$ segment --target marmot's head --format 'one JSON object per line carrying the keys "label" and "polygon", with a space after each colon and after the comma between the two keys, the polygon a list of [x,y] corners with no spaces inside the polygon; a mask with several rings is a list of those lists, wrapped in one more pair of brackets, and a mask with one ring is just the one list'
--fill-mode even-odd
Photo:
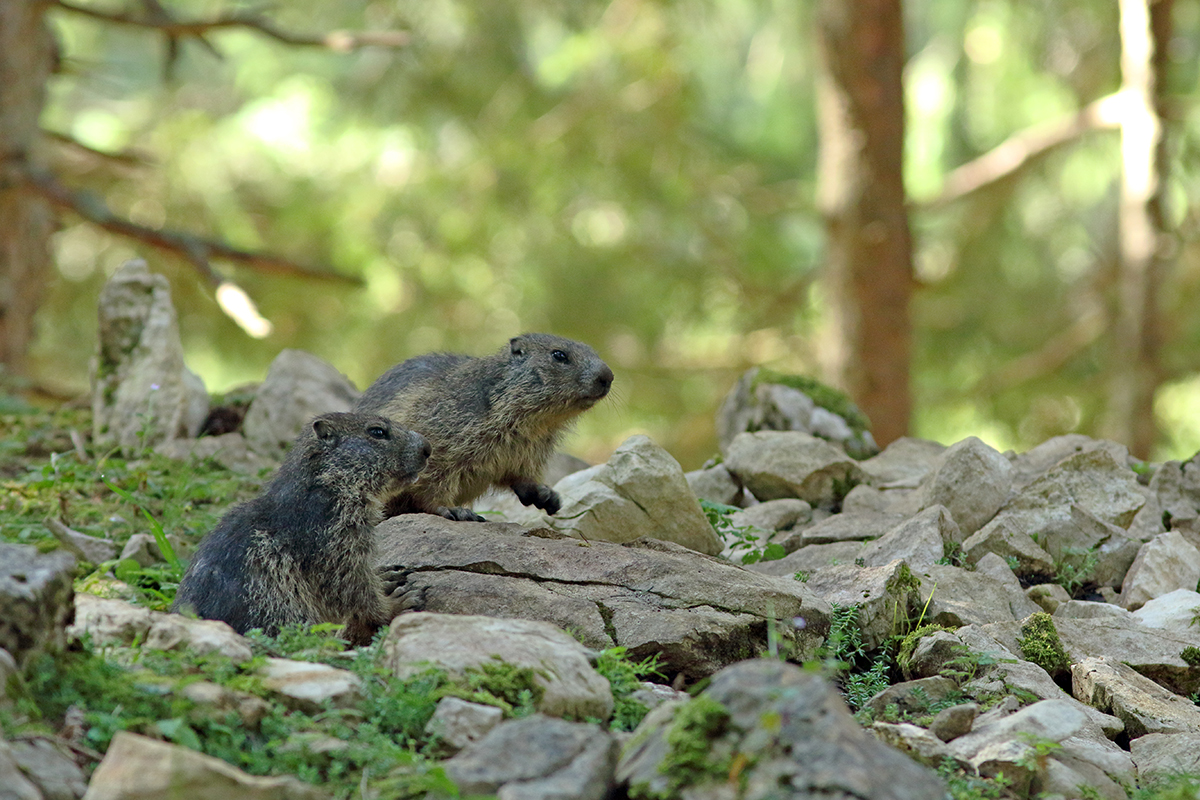
{"label": "marmot's head", "polygon": [[320,482],[342,491],[352,486],[358,488],[364,497],[371,500],[385,500],[401,486],[413,482],[424,468],[431,453],[429,442],[418,433],[398,426],[387,418],[373,414],[353,412],[345,413],[336,412],[316,416],[303,436],[307,441],[303,443],[308,459],[316,468]]}
{"label": "marmot's head", "polygon": [[590,346],[573,340],[548,334],[528,333],[512,338],[509,343],[507,393],[519,392],[517,402],[530,412],[562,413],[577,414],[589,408],[609,393],[614,379],[613,372]]}

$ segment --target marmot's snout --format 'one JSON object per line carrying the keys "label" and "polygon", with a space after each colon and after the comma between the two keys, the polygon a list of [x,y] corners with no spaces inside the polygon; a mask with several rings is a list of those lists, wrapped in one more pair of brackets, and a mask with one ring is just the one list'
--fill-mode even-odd
{"label": "marmot's snout", "polygon": [[589,399],[598,400],[603,398],[609,393],[614,379],[614,375],[610,367],[601,362],[601,366],[593,377],[591,383],[591,391],[589,395]]}

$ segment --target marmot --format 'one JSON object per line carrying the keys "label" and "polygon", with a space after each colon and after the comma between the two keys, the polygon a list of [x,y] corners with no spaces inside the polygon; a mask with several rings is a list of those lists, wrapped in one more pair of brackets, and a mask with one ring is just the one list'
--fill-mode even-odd
{"label": "marmot", "polygon": [[202,541],[180,585],[172,610],[192,612],[203,618],[223,620],[241,634],[256,627],[273,636],[287,623],[346,622],[345,637],[355,645],[369,643],[376,630],[396,615],[373,565],[374,527],[384,518],[383,503],[422,471],[430,454],[430,444],[421,436],[377,415],[357,413],[330,413],[315,417],[298,437],[274,478],[260,495],[231,509]]}
{"label": "marmot", "polygon": [[538,480],[558,441],[574,418],[608,394],[615,376],[606,363],[586,344],[553,335],[530,333],[512,338],[506,348],[486,358],[439,352],[412,358],[390,369],[370,386],[356,404],[355,411],[378,413],[427,437],[433,448],[426,470],[387,504],[387,515],[426,512],[457,520],[482,520],[466,506],[492,486],[511,488],[524,505],[533,505],[553,515],[562,506],[559,496]]}

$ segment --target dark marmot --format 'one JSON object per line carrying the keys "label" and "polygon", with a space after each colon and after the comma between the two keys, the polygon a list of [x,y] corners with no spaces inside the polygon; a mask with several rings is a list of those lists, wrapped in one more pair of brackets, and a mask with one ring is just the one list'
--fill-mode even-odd
{"label": "dark marmot", "polygon": [[296,440],[275,477],[260,495],[231,509],[201,543],[179,587],[172,610],[191,612],[203,618],[223,620],[240,633],[257,628],[274,636],[285,623],[346,622],[344,636],[355,645],[369,643],[377,628],[391,620],[394,610],[373,565],[374,527],[384,518],[383,503],[419,474],[429,458],[430,446],[422,436],[375,414],[331,413],[316,417]]}
{"label": "dark marmot", "polygon": [[438,353],[414,357],[392,368],[367,389],[356,405],[357,411],[378,413],[427,437],[433,449],[426,470],[387,504],[387,515],[427,512],[458,520],[482,520],[466,507],[491,486],[511,488],[524,505],[533,505],[554,515],[562,504],[554,490],[538,481],[558,441],[574,418],[607,395],[614,379],[613,372],[589,345],[548,334],[526,334],[514,337],[502,351],[486,357]]}

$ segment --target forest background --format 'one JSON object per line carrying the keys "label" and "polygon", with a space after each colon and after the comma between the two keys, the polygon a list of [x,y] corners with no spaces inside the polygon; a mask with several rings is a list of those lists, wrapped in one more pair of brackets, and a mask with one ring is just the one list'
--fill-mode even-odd
{"label": "forest background", "polygon": [[[260,379],[281,348],[298,347],[321,355],[363,388],[393,362],[435,349],[491,353],[520,331],[548,331],[590,342],[615,369],[617,397],[585,415],[569,450],[600,460],[631,432],[647,432],[693,469],[716,451],[712,417],[723,396],[749,365],[814,374],[850,389],[886,441],[904,432],[949,443],[974,434],[996,447],[1022,449],[1070,430],[1123,439],[1142,457],[1187,458],[1200,449],[1200,5],[1199,0],[813,0],[495,0],[360,0],[282,3],[260,16],[249,6],[213,1],[12,2],[0,17],[0,286],[4,380],[68,396],[84,392],[96,335],[96,298],[105,278],[124,260],[142,254],[171,282],[189,366],[217,393]],[[271,327],[257,329],[254,313],[216,302],[220,285],[240,287]],[[37,230],[44,230],[46,269],[35,269]],[[243,250],[224,258],[201,240]]]}

